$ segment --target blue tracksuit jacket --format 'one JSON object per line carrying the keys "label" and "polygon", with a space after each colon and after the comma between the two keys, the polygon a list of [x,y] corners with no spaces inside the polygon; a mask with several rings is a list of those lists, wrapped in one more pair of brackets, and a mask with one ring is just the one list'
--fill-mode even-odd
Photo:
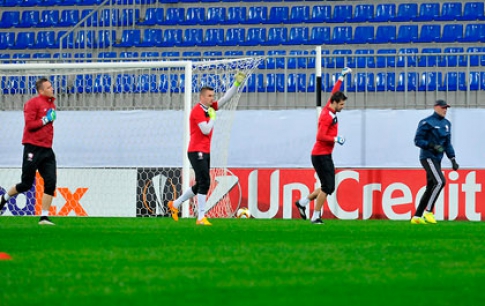
{"label": "blue tracksuit jacket", "polygon": [[414,141],[416,146],[421,147],[419,159],[425,159],[430,158],[441,161],[443,157],[443,153],[436,152],[433,148],[429,148],[429,143],[442,145],[448,158],[452,158],[455,157],[455,152],[451,142],[451,125],[450,121],[434,112],[432,115],[420,121],[416,133]]}

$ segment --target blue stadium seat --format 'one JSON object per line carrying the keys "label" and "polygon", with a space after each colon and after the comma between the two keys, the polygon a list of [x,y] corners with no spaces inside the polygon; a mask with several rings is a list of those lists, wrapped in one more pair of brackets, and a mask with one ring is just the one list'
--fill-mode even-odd
{"label": "blue stadium seat", "polygon": [[441,36],[441,26],[438,24],[424,24],[423,26],[422,24],[420,35],[417,41],[417,42],[426,43],[436,42],[440,40]]}
{"label": "blue stadium seat", "polygon": [[94,83],[92,75],[88,74],[84,75],[76,75],[74,82],[74,93],[89,93],[93,92],[94,88]]}
{"label": "blue stadium seat", "polygon": [[244,28],[228,28],[226,31],[224,41],[220,44],[223,46],[238,46],[240,43],[245,41],[246,33]]}
{"label": "blue stadium seat", "polygon": [[369,44],[373,43],[374,39],[374,26],[358,26],[356,27],[355,28],[354,37],[351,43],[358,44],[365,44],[369,43]]}
{"label": "blue stadium seat", "polygon": [[352,27],[350,26],[335,26],[333,29],[331,39],[329,43],[334,44],[346,44],[351,43],[352,39]]}
{"label": "blue stadium seat", "polygon": [[286,51],[284,50],[269,50],[267,53],[268,56],[267,61],[267,66],[266,64],[267,69],[284,69],[285,67],[285,59]]}
{"label": "blue stadium seat", "polygon": [[47,28],[50,27],[56,27],[59,20],[59,11],[57,10],[45,10],[41,12],[41,13],[39,21],[37,25],[39,27]]}
{"label": "blue stadium seat", "polygon": [[78,60],[75,62],[92,62],[92,53],[88,52],[84,53],[76,53],[74,54],[74,58]]}
{"label": "blue stadium seat", "polygon": [[215,29],[213,28],[208,28],[210,29],[206,29],[203,41],[198,45],[203,46],[221,46],[224,41],[224,29],[220,28]]}
{"label": "blue stadium seat", "polygon": [[[463,91],[464,91],[468,90],[469,84],[469,83],[467,80],[467,78],[465,72],[458,72],[458,90]],[[471,80],[470,78],[470,82],[471,84]]]}
{"label": "blue stadium seat", "polygon": [[162,8],[147,8],[147,9],[144,16],[142,20],[137,23],[137,24],[146,26],[151,25],[159,25],[163,24],[165,16],[164,15],[164,9]]}
{"label": "blue stadium seat", "polygon": [[58,21],[57,26],[62,27],[68,27],[76,25],[79,21],[79,10],[75,9],[67,9],[62,11],[61,10],[59,22]]}
{"label": "blue stadium seat", "polygon": [[137,60],[139,56],[139,54],[138,52],[130,51],[123,51],[119,53],[119,57],[124,61],[130,61]]}
{"label": "blue stadium seat", "polygon": [[160,56],[160,53],[157,51],[143,51],[142,53],[141,51],[140,57],[141,57],[143,61],[156,60],[158,60]]}
{"label": "blue stadium seat", "polygon": [[39,21],[40,17],[39,15],[40,15],[38,10],[27,10],[23,11],[19,22],[16,27],[25,28],[36,27]]}
{"label": "blue stadium seat", "polygon": [[334,7],[334,11],[331,19],[326,22],[340,23],[349,22],[352,20],[352,5],[335,5]]}
{"label": "blue stadium seat", "polygon": [[178,25],[183,23],[185,18],[185,12],[184,8],[174,7],[169,7],[170,8],[167,8],[165,14],[166,12],[165,18],[162,24],[165,25]]}
{"label": "blue stadium seat", "polygon": [[[247,52],[246,50],[246,55],[253,57],[264,57],[265,55],[265,51],[261,50],[248,50]],[[261,60],[258,66],[258,69],[265,69],[266,67],[266,63],[264,60],[262,62]]]}
{"label": "blue stadium seat", "polygon": [[[469,58],[469,65],[472,67],[480,66],[480,65],[483,60],[483,64],[481,65],[485,66],[485,48],[481,47],[468,47],[467,49],[467,53],[470,53]],[[484,53],[484,55],[473,55],[473,53]]]}
{"label": "blue stadium seat", "polygon": [[15,45],[11,46],[12,49],[28,49],[33,47],[35,43],[35,32],[28,31],[30,32],[18,32],[15,42]]}
{"label": "blue stadium seat", "polygon": [[395,25],[380,25],[378,26],[377,27],[376,34],[374,39],[374,43],[376,44],[381,43],[391,43],[395,42],[397,30]]}
{"label": "blue stadium seat", "polygon": [[312,7],[311,18],[306,22],[311,23],[325,23],[331,20],[332,18],[332,7],[329,5],[316,5]]}
{"label": "blue stadium seat", "polygon": [[401,72],[398,77],[396,90],[399,91],[416,91],[418,88],[418,73],[414,72],[410,72],[406,73],[405,72]]}
{"label": "blue stadium seat", "polygon": [[249,7],[247,15],[246,22],[248,24],[263,24],[267,22],[268,16],[268,8],[265,6],[251,6],[253,7]]}
{"label": "blue stadium seat", "polygon": [[185,51],[182,53],[182,57],[183,59],[196,60],[200,60],[201,56],[202,58],[202,53],[199,51]]}
{"label": "blue stadium seat", "polygon": [[22,0],[24,1],[19,1],[17,2],[17,6],[24,7],[31,7],[38,6],[42,5],[42,0]]}
{"label": "blue stadium seat", "polygon": [[482,2],[466,2],[464,5],[463,14],[462,16],[457,19],[459,20],[470,21],[481,20],[485,20],[484,11],[484,3]]}
{"label": "blue stadium seat", "polygon": [[[330,51],[328,50],[321,50],[322,60],[321,66],[324,67],[328,67],[329,57]],[[310,52],[311,56],[310,56],[307,64],[307,68],[315,68],[315,54],[316,54],[315,50],[313,50]],[[335,67],[335,63],[333,59],[332,58],[333,64]]]}
{"label": "blue stadium seat", "polygon": [[262,74],[252,74],[248,77],[246,85],[243,90],[245,92],[257,92],[259,88],[263,90],[261,91],[264,91],[264,75]]}
{"label": "blue stadium seat", "polygon": [[374,58],[374,50],[372,49],[357,49],[359,50],[355,50],[356,60],[356,67],[359,68],[375,68],[376,64]]}
{"label": "blue stadium seat", "polygon": [[395,73],[393,72],[378,72],[376,75],[376,90],[379,91],[395,91],[396,89],[396,82]]}
{"label": "blue stadium seat", "polygon": [[290,30],[288,40],[284,43],[282,44],[291,45],[299,45],[306,44],[308,41],[309,33],[309,29],[306,27],[291,27]]}
{"label": "blue stadium seat", "polygon": [[244,56],[244,52],[239,50],[229,50],[224,52],[224,56],[231,57],[242,57]]}
{"label": "blue stadium seat", "polygon": [[208,25],[223,24],[225,23],[226,15],[226,8],[224,7],[209,7],[207,10],[207,14],[205,22]]}
{"label": "blue stadium seat", "polygon": [[33,48],[40,49],[50,49],[57,48],[59,47],[56,40],[56,36],[55,31],[38,31],[37,34],[37,38],[36,40]]}
{"label": "blue stadium seat", "polygon": [[9,53],[0,53],[0,63],[9,63],[10,55]]}
{"label": "blue stadium seat", "polygon": [[418,38],[418,26],[416,25],[400,25],[398,31],[396,41],[396,43],[412,43],[417,42]]}
{"label": "blue stadium seat", "polygon": [[304,73],[289,73],[288,76],[287,88],[287,92],[306,92],[306,74]]}
{"label": "blue stadium seat", "polygon": [[358,92],[375,91],[375,83],[374,74],[372,73],[358,72],[353,75],[353,79],[351,75],[351,82],[347,82],[347,91],[352,92]]}
{"label": "blue stadium seat", "polygon": [[120,26],[124,26],[125,27],[134,25],[139,19],[140,21],[140,10],[138,9],[121,9],[120,13],[121,15],[120,21],[118,25]]}
{"label": "blue stadium seat", "polygon": [[480,23],[481,24],[466,24],[465,29],[463,37],[460,41],[461,42],[485,42],[485,25]]}
{"label": "blue stadium seat", "polygon": [[269,92],[284,92],[285,90],[285,85],[286,81],[285,78],[285,74],[281,73],[271,73],[266,75],[267,80],[267,84],[266,91]]}
{"label": "blue stadium seat", "polygon": [[134,90],[134,80],[135,76],[132,74],[128,74],[124,73],[126,74],[118,74],[116,77],[115,82],[113,88],[113,92],[116,93],[132,93]]}
{"label": "blue stadium seat", "polygon": [[[456,55],[446,55],[441,58],[441,61],[437,64],[441,67],[454,67],[458,66],[459,57]],[[463,47],[448,47],[444,49],[444,53],[447,54],[461,53],[465,52]],[[460,58],[464,57],[464,55],[463,54]]]}
{"label": "blue stadium seat", "polygon": [[112,42],[116,41],[116,31],[114,30],[98,30],[98,34],[96,40],[96,47],[100,48],[104,48],[108,47],[112,45]]}
{"label": "blue stadium seat", "polygon": [[57,5],[60,6],[67,6],[71,7],[77,5],[77,0],[57,0]]}
{"label": "blue stadium seat", "polygon": [[446,2],[441,5],[443,6],[442,7],[441,14],[434,19],[437,21],[451,21],[456,20],[462,16],[462,3],[458,2]]}
{"label": "blue stadium seat", "polygon": [[436,19],[440,14],[440,3],[421,3],[420,6],[419,10],[419,14],[415,19],[414,21],[431,21],[436,20]]}
{"label": "blue stadium seat", "polygon": [[352,50],[348,49],[337,49],[332,52],[335,56],[333,61],[329,60],[328,64],[327,62],[327,67],[343,68],[344,67],[355,67],[355,63],[354,65],[352,61],[353,61]]}
{"label": "blue stadium seat", "polygon": [[182,29],[167,29],[163,31],[163,38],[161,46],[166,46],[171,47],[181,45],[182,41]]}
{"label": "blue stadium seat", "polygon": [[68,52],[65,52],[61,53],[54,53],[53,56],[54,59],[58,59],[66,61],[69,61],[72,57],[72,53]]}
{"label": "blue stadium seat", "polygon": [[94,80],[93,89],[94,94],[95,93],[110,93],[112,90],[112,79],[111,75],[107,74],[97,74]]}
{"label": "blue stadium seat", "polygon": [[473,91],[476,91],[481,89],[485,89],[485,85],[481,87],[481,82],[483,85],[485,77],[485,73],[482,72],[482,76],[480,72],[475,71],[471,71],[469,74],[469,89]]}
{"label": "blue stadium seat", "polygon": [[139,29],[130,29],[128,30],[126,29],[122,31],[121,37],[121,41],[119,42],[113,43],[114,48],[115,47],[123,47],[125,48],[138,46],[140,44],[141,40],[141,33]]}
{"label": "blue stadium seat", "polygon": [[74,44],[75,48],[84,48],[88,47],[89,48],[93,48],[95,45],[95,34],[94,30],[78,30],[80,31],[76,31]]}
{"label": "blue stadium seat", "polygon": [[440,39],[439,42],[458,42],[462,40],[463,36],[463,24],[445,24],[443,27],[443,31]]}
{"label": "blue stadium seat", "polygon": [[418,48],[400,48],[398,52],[397,67],[403,67],[407,66],[408,67],[415,67],[417,64],[417,58]]}
{"label": "blue stadium seat", "polygon": [[205,22],[205,8],[201,7],[188,7],[186,11],[185,20],[181,22],[181,24],[188,25],[204,24]]}
{"label": "blue stadium seat", "polygon": [[226,24],[244,24],[246,20],[246,7],[241,7],[238,6],[234,7],[228,7],[227,10],[227,17],[225,21]]}
{"label": "blue stadium seat", "polygon": [[161,53],[161,58],[165,60],[178,60],[180,57],[180,52],[178,51],[165,51]]}
{"label": "blue stadium seat", "polygon": [[312,28],[308,42],[308,44],[313,45],[320,45],[327,44],[330,42],[331,32],[331,28],[327,26],[317,26]]}
{"label": "blue stadium seat", "polygon": [[419,82],[418,85],[418,91],[435,91],[441,83],[441,72],[423,72],[420,76]]}
{"label": "blue stadium seat", "polygon": [[303,69],[307,68],[307,65],[308,57],[304,57],[308,55],[308,51],[300,50],[290,50],[289,54],[290,56],[288,59],[287,68],[290,69]]}
{"label": "blue stadium seat", "polygon": [[180,44],[180,46],[196,46],[201,44],[202,43],[203,31],[201,28],[188,28],[190,29],[185,29],[184,34],[184,39]]}
{"label": "blue stadium seat", "polygon": [[250,28],[248,29],[247,30],[247,37],[245,41],[240,44],[240,45],[247,46],[252,46],[261,45],[266,42],[266,28]]}
{"label": "blue stadium seat", "polygon": [[375,22],[387,22],[391,21],[395,18],[396,12],[396,5],[392,3],[390,4],[378,4],[376,7],[376,11],[373,20]]}
{"label": "blue stadium seat", "polygon": [[379,49],[378,51],[377,49],[377,54],[384,54],[381,56],[376,56],[376,66],[379,68],[392,67],[396,67],[396,49]]}
{"label": "blue stadium seat", "polygon": [[17,11],[4,11],[3,13],[2,11],[2,16],[0,22],[0,28],[8,28],[15,27],[20,21],[20,13]]}
{"label": "blue stadium seat", "polygon": [[161,29],[144,28],[143,32],[143,36],[141,41],[138,46],[143,47],[152,47],[161,46],[163,41],[163,33]]}
{"label": "blue stadium seat", "polygon": [[266,22],[268,24],[284,24],[288,22],[289,16],[289,7],[287,6],[277,6],[275,7],[271,7],[269,12],[269,16]]}
{"label": "blue stadium seat", "polygon": [[31,58],[31,55],[28,53],[15,53],[12,55],[12,59],[16,60],[13,62],[18,63],[23,63],[27,62],[24,60],[27,60]]}
{"label": "blue stadium seat", "polygon": [[58,31],[57,34],[57,40],[59,47],[63,47],[61,48],[66,49],[69,48],[70,49],[74,48],[74,32],[70,32],[69,35],[66,30],[65,32],[64,30],[62,31]]}
{"label": "blue stadium seat", "polygon": [[457,91],[459,88],[459,81],[465,83],[464,78],[465,80],[465,73],[463,72],[448,72],[443,75],[443,79],[441,84],[438,88],[439,91]]}
{"label": "blue stadium seat", "polygon": [[399,4],[397,9],[397,13],[393,20],[395,22],[406,22],[415,20],[418,14],[418,7],[417,3],[402,3],[400,4]]}
{"label": "blue stadium seat", "polygon": [[153,74],[140,74],[142,75],[137,75],[135,78],[134,93],[158,93],[157,79],[157,75]]}
{"label": "blue stadium seat", "polygon": [[353,18],[350,20],[353,22],[365,22],[372,21],[374,17],[374,5],[372,4],[359,4],[355,6],[355,10]]}
{"label": "blue stadium seat", "polygon": [[112,26],[119,26],[120,24],[120,19],[119,10],[117,9],[103,9],[99,14],[99,20],[98,24],[105,27]]}
{"label": "blue stadium seat", "polygon": [[51,59],[52,57],[53,56],[49,53],[44,52],[42,53],[34,53],[32,56],[33,59]]}
{"label": "blue stadium seat", "polygon": [[91,27],[92,26],[94,27],[98,25],[99,15],[97,11],[93,11],[93,9],[85,9],[81,11],[81,15],[80,19],[85,21],[80,24],[83,26]]}
{"label": "blue stadium seat", "polygon": [[305,23],[310,20],[310,7],[308,6],[292,6],[291,9],[289,19],[287,23],[293,24],[298,23]]}
{"label": "blue stadium seat", "polygon": [[[437,55],[421,55],[419,58],[418,63],[418,67],[434,67],[438,65],[439,60],[439,56]],[[438,54],[442,52],[441,48],[423,48],[420,53],[427,54]]]}

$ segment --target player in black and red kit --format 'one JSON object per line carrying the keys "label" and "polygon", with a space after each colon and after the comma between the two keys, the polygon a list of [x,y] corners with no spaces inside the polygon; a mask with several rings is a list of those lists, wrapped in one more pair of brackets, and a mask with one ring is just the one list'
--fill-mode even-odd
{"label": "player in black and red kit", "polygon": [[182,203],[197,195],[198,212],[197,225],[212,225],[205,216],[205,209],[206,199],[210,186],[210,151],[212,134],[217,110],[230,100],[237,91],[239,86],[244,82],[246,75],[240,72],[235,75],[235,81],[233,85],[218,101],[214,101],[215,96],[213,87],[202,87],[200,93],[200,101],[192,110],[190,116],[190,139],[188,149],[188,158],[194,170],[196,183],[175,200],[168,203],[169,209],[174,220],[178,221],[179,208]]}
{"label": "player in black and red kit", "polygon": [[312,201],[316,199],[314,210],[311,222],[315,224],[322,224],[321,215],[321,211],[324,203],[329,195],[333,193],[335,189],[335,169],[332,157],[332,154],[335,143],[343,145],[345,141],[344,137],[338,135],[338,122],[336,113],[341,111],[344,107],[347,98],[340,89],[342,83],[345,75],[351,72],[351,69],[346,67],[342,71],[342,75],[339,77],[332,90],[331,96],[326,105],[323,109],[319,117],[316,139],[311,155],[312,164],[320,180],[321,188],[317,189],[309,195],[295,202],[301,217],[306,220],[306,206]]}
{"label": "player in black and red kit", "polygon": [[42,211],[39,224],[44,225],[55,225],[49,220],[48,215],[56,187],[57,178],[56,169],[56,158],[52,148],[54,132],[53,122],[56,118],[56,110],[53,86],[46,78],[41,78],[36,83],[36,89],[39,95],[26,102],[24,106],[24,116],[25,124],[22,142],[24,146],[22,168],[21,182],[10,188],[5,194],[0,197],[0,211],[10,198],[31,188],[38,170],[44,181],[44,194],[42,200]]}

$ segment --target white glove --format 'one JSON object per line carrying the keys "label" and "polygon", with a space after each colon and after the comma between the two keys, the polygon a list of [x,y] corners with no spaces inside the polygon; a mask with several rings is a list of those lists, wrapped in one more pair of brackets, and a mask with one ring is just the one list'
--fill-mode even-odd
{"label": "white glove", "polygon": [[246,78],[246,74],[242,73],[243,72],[238,72],[235,76],[235,80],[234,84],[237,86],[239,86],[243,83]]}
{"label": "white glove", "polygon": [[334,142],[339,143],[337,144],[343,145],[345,141],[345,138],[342,136],[337,136],[334,138]]}
{"label": "white glove", "polygon": [[353,71],[352,70],[352,69],[348,67],[344,67],[346,68],[343,68],[341,74],[338,79],[341,81],[344,81],[345,76]]}

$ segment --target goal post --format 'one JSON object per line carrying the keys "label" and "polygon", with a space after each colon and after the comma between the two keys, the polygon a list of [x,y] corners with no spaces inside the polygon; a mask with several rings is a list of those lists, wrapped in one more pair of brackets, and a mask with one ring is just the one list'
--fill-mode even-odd
{"label": "goal post", "polygon": [[[240,71],[250,76],[263,58],[242,58],[211,61],[155,61],[63,63],[57,62],[10,64],[0,64],[1,118],[13,118],[4,133],[17,135],[16,140],[0,145],[2,152],[15,155],[0,163],[0,194],[20,179],[21,157],[17,155],[21,140],[17,131],[23,129],[22,106],[27,100],[36,95],[35,82],[39,77],[47,77],[53,85],[58,115],[55,126],[54,150],[57,156],[59,172],[58,189],[65,185],[86,186],[87,191],[81,201],[87,216],[168,216],[167,203],[189,187],[193,178],[186,153],[189,140],[189,118],[191,109],[199,100],[199,89],[206,85],[213,87],[218,99],[233,84],[235,74]],[[218,113],[212,141],[211,160],[211,175],[214,183],[225,181],[217,175],[223,176],[227,170],[227,155],[234,112],[246,82],[244,82],[237,93]],[[210,217],[231,217],[238,208],[225,195],[212,204],[209,193],[208,205]],[[187,202],[183,208],[183,217],[190,217],[194,211]],[[72,208],[69,215],[77,215]],[[59,198],[60,207],[64,200]]]}

